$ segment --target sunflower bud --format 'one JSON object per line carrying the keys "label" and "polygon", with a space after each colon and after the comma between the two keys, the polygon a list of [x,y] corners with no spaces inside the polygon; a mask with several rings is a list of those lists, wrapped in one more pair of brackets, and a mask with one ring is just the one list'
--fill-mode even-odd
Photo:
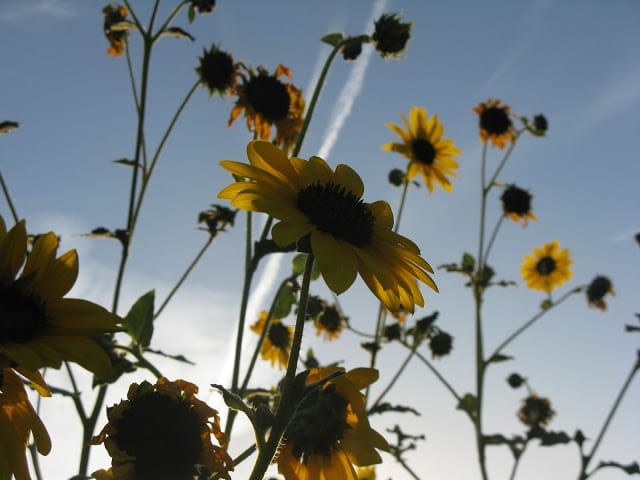
{"label": "sunflower bud", "polygon": [[530,130],[534,135],[539,136],[545,136],[548,129],[548,122],[545,116],[541,114],[533,116],[533,122]]}
{"label": "sunflower bud", "polygon": [[431,351],[433,359],[448,355],[451,352],[453,344],[453,337],[444,331],[440,331],[430,338],[429,347]]}
{"label": "sunflower bud", "polygon": [[403,23],[399,21],[398,14],[383,14],[374,24],[375,30],[372,36],[377,52],[384,58],[398,58],[405,48],[410,36],[410,31],[412,26],[411,22]]}
{"label": "sunflower bud", "polygon": [[388,179],[391,184],[395,186],[400,186],[404,183],[406,178],[406,174],[403,170],[397,169],[392,169],[389,174]]}
{"label": "sunflower bud", "polygon": [[596,276],[589,285],[586,291],[587,299],[589,306],[597,308],[601,310],[606,310],[606,305],[604,298],[607,293],[615,296],[615,292],[613,289],[612,282],[606,276]]}
{"label": "sunflower bud", "polygon": [[227,91],[232,90],[235,84],[237,74],[237,70],[233,61],[233,57],[228,53],[219,49],[217,46],[213,45],[210,50],[203,50],[203,57],[199,57],[200,64],[196,69],[201,84],[207,88],[212,96],[217,92],[223,97]]}
{"label": "sunflower bud", "polygon": [[344,44],[342,48],[342,53],[344,60],[349,61],[357,59],[361,53],[363,44],[371,41],[370,37],[366,35],[362,35],[355,37],[350,37],[344,41]]}
{"label": "sunflower bud", "polygon": [[526,380],[523,377],[516,373],[512,373],[507,379],[508,384],[513,388],[518,388],[525,383]]}

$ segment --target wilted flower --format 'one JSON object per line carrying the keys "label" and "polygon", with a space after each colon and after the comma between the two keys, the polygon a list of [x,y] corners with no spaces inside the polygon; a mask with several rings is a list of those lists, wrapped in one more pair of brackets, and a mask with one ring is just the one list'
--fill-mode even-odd
{"label": "wilted flower", "polygon": [[522,400],[522,405],[518,413],[518,417],[520,421],[532,430],[539,430],[548,424],[556,412],[551,407],[549,399],[535,395],[537,394],[531,394],[530,396]]}
{"label": "wilted flower", "polygon": [[509,185],[504,191],[501,198],[504,216],[508,217],[515,222],[527,225],[529,220],[537,220],[536,216],[531,209],[531,202],[532,196],[528,191],[521,189],[515,185]]}
{"label": "wilted flower", "polygon": [[374,42],[376,50],[384,58],[390,58],[399,57],[404,50],[409,39],[410,40],[412,23],[409,22],[405,23],[400,22],[398,14],[383,14],[374,24],[375,29],[371,38]]}
{"label": "wilted flower", "polygon": [[479,121],[480,137],[483,142],[490,140],[493,146],[503,149],[509,143],[515,141],[515,130],[511,117],[510,106],[506,105],[501,105],[501,101],[497,99],[489,99],[485,102],[483,102],[473,108],[473,111],[479,115]]}
{"label": "wilted flower", "polygon": [[113,26],[126,20],[127,8],[123,6],[119,6],[112,4],[108,4],[103,8],[104,18],[104,23],[103,27],[104,33],[110,44],[107,52],[109,56],[119,57],[123,54],[127,39],[128,33],[127,29],[114,29]]}
{"label": "wilted flower", "polygon": [[439,330],[429,339],[429,346],[433,358],[436,359],[447,355],[451,352],[453,344],[453,337],[444,331]]}
{"label": "wilted flower", "polygon": [[613,288],[612,283],[606,276],[596,276],[589,285],[586,291],[587,299],[589,306],[597,308],[601,310],[606,310],[606,304],[604,300],[605,294],[615,295],[615,292]]}
{"label": "wilted flower", "polygon": [[238,70],[231,54],[221,50],[213,44],[209,51],[203,50],[203,57],[199,57],[200,65],[196,68],[201,84],[208,88],[211,95],[217,93],[223,96],[228,92],[233,92],[238,74]]}
{"label": "wilted flower", "polygon": [[333,340],[338,338],[344,327],[345,318],[337,307],[336,305],[330,305],[325,303],[324,307],[320,313],[315,318],[316,334],[319,335],[324,334],[324,340]]}

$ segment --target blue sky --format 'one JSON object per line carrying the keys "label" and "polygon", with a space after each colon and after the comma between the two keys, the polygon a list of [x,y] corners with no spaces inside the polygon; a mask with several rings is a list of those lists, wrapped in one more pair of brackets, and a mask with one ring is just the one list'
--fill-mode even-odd
{"label": "blue sky", "polygon": [[[384,126],[417,105],[439,115],[447,134],[461,150],[459,176],[451,193],[440,190],[429,196],[423,188],[410,190],[400,232],[417,242],[425,258],[435,266],[459,259],[462,251],[476,251],[479,202],[480,143],[473,106],[490,97],[503,99],[519,115],[545,114],[551,127],[546,139],[522,138],[500,179],[531,190],[537,220],[525,228],[505,223],[495,246],[492,263],[503,278],[518,280],[523,254],[556,238],[574,259],[572,287],[589,281],[597,274],[610,275],[617,293],[606,313],[588,308],[581,295],[559,307],[507,350],[517,360],[496,367],[488,376],[487,426],[490,431],[520,432],[515,414],[523,392],[510,390],[503,380],[512,370],[525,374],[539,394],[551,397],[557,415],[550,427],[594,437],[636,354],[639,339],[622,331],[640,309],[638,298],[640,251],[632,236],[640,230],[637,145],[640,99],[640,5],[636,0],[563,2],[546,0],[475,2],[378,1],[270,2],[221,0],[214,13],[189,25],[184,14],[175,23],[194,34],[195,42],[166,38],[159,43],[152,60],[148,142],[157,142],[171,115],[196,78],[197,57],[214,42],[249,65],[266,65],[271,72],[279,62],[292,69],[294,83],[306,92],[329,51],[318,39],[328,32],[369,33],[372,9],[399,13],[415,27],[403,60],[384,60],[375,54],[349,64],[338,59],[331,71],[301,154],[304,158],[322,152],[330,164],[348,163],[364,178],[366,201],[385,199],[396,209],[400,193],[385,181],[389,169],[404,166],[403,158],[379,149],[396,136]],[[109,306],[118,254],[117,243],[73,236],[99,226],[118,228],[124,224],[129,171],[110,162],[133,154],[135,120],[124,59],[107,57],[100,3],[75,0],[4,0],[0,5],[0,118],[21,121],[21,129],[0,138],[0,167],[31,232],[53,230],[63,235],[62,249],[78,248],[81,265],[80,278],[73,292]],[[144,206],[126,281],[121,314],[138,296],[155,287],[161,299],[206,239],[196,228],[197,213],[216,201],[216,193],[231,180],[217,164],[222,159],[244,160],[249,135],[241,119],[229,130],[226,125],[233,100],[211,99],[202,88],[193,98],[165,150]],[[167,376],[182,376],[200,384],[204,398],[217,399],[205,387],[228,376],[230,340],[237,316],[242,234],[242,225],[220,238],[157,325],[157,347],[173,352],[185,350],[200,366],[165,365]],[[399,383],[389,401],[414,405],[423,415],[410,421],[407,430],[428,436],[418,453],[408,458],[423,478],[477,478],[471,428],[450,397],[420,363],[414,363]],[[472,388],[472,300],[459,278],[436,271],[440,294],[426,293],[427,305],[417,316],[439,309],[441,326],[455,336],[454,355],[436,363],[461,393]],[[486,307],[487,344],[492,347],[535,312],[542,296],[521,286],[506,292],[489,292]],[[42,462],[53,479],[71,477],[76,464],[73,453],[79,434],[55,411],[72,406],[57,398],[43,405],[43,416],[54,438],[54,452]],[[601,458],[625,461],[637,460],[638,400],[640,388],[636,380],[601,446]],[[574,478],[579,458],[573,446],[548,449],[532,448],[522,462],[519,479]],[[360,281],[339,298],[355,327],[368,330],[375,319],[376,303]],[[367,362],[352,335],[328,345],[308,331],[304,345],[314,347],[323,360],[343,359],[348,369]],[[264,295],[254,297],[253,312],[268,305],[269,280],[286,274],[287,257],[265,266]],[[382,378],[389,378],[406,354],[392,345],[381,355]],[[509,453],[496,447],[489,464],[497,480],[508,478]],[[389,457],[380,471],[403,479]],[[500,213],[496,196],[490,200],[490,227]],[[276,382],[277,376],[266,367],[258,373],[264,382]],[[621,473],[603,471],[598,480],[625,479]],[[92,466],[105,466],[106,457],[96,448]],[[112,389],[110,404],[121,398],[125,386]],[[146,18],[146,2],[134,1],[140,16]],[[490,149],[489,166],[499,161],[499,151]],[[0,201],[0,214],[9,219],[9,209]],[[162,1],[160,10],[166,14],[172,2]],[[133,40],[134,57],[139,54],[139,41]]]}

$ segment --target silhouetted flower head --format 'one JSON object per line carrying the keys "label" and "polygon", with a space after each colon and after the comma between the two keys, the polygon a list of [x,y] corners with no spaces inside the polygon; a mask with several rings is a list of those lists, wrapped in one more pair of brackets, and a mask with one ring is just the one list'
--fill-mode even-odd
{"label": "silhouetted flower head", "polygon": [[110,3],[103,8],[104,18],[104,23],[103,27],[104,33],[110,44],[107,51],[108,55],[111,56],[119,57],[123,54],[127,39],[128,33],[126,29],[122,30],[116,29],[112,27],[126,19],[127,7],[115,5]]}
{"label": "silhouetted flower head", "polygon": [[587,299],[589,306],[597,308],[601,310],[606,310],[606,304],[603,298],[608,294],[615,295],[612,283],[609,278],[602,276],[596,276],[589,285],[586,291]]}
{"label": "silhouetted flower head", "polygon": [[515,132],[513,123],[511,119],[511,108],[507,105],[501,105],[501,101],[497,99],[490,99],[477,105],[473,110],[479,117],[479,127],[481,140],[484,142],[490,140],[492,145],[501,149],[515,140]]}
{"label": "silhouetted flower head", "polygon": [[432,336],[429,341],[429,347],[431,351],[432,356],[434,359],[442,357],[448,355],[452,351],[453,343],[453,337],[447,333],[440,330]]}
{"label": "silhouetted flower head", "polygon": [[200,65],[196,68],[201,84],[207,88],[212,96],[217,93],[223,96],[228,92],[233,92],[235,86],[238,73],[238,69],[231,54],[221,50],[217,46],[213,45],[209,50],[203,50],[203,57],[199,57]]}
{"label": "silhouetted flower head", "polygon": [[535,395],[537,394],[531,394],[530,396],[522,400],[522,405],[518,413],[518,417],[520,421],[532,430],[539,430],[548,425],[555,413],[551,406],[549,399]]}
{"label": "silhouetted flower head", "polygon": [[409,39],[410,40],[412,23],[402,23],[399,19],[399,14],[383,14],[374,24],[374,33],[371,37],[379,54],[384,58],[394,58],[399,57],[404,50]]}
{"label": "silhouetted flower head", "polygon": [[520,223],[526,225],[529,220],[537,220],[536,216],[531,209],[531,201],[533,197],[529,192],[514,185],[509,185],[504,191],[501,197],[504,215],[517,223]]}

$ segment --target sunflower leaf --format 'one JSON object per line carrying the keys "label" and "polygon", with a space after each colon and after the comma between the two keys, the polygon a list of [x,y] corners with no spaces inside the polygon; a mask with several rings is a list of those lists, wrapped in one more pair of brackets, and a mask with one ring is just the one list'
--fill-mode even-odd
{"label": "sunflower leaf", "polygon": [[272,317],[278,319],[282,319],[286,317],[290,314],[292,307],[296,301],[296,297],[293,285],[291,283],[287,283],[280,291],[275,301],[274,306]]}
{"label": "sunflower leaf", "polygon": [[470,254],[466,252],[465,252],[462,259],[461,266],[463,271],[467,273],[471,273],[474,270],[475,266],[475,258]]}
{"label": "sunflower leaf", "polygon": [[553,446],[559,444],[566,444],[571,442],[572,438],[568,436],[565,432],[561,431],[556,432],[554,431],[546,431],[539,436],[541,446]]}
{"label": "sunflower leaf", "polygon": [[601,461],[597,468],[600,469],[600,468],[611,467],[618,468],[622,470],[626,473],[630,475],[635,474],[640,474],[640,465],[636,462],[626,465],[621,464],[617,462],[611,461]]}
{"label": "sunflower leaf", "polygon": [[188,20],[190,24],[194,21],[196,13],[195,9],[195,5],[193,3],[189,6],[188,13]]}
{"label": "sunflower leaf", "polygon": [[467,392],[462,398],[456,408],[462,410],[466,412],[473,418],[475,418],[477,414],[477,397]]}
{"label": "sunflower leaf", "polygon": [[154,310],[155,290],[151,290],[139,298],[133,305],[127,314],[124,319],[124,325],[134,342],[143,347],[147,347],[150,343],[153,332],[153,316]]}
{"label": "sunflower leaf", "polygon": [[163,31],[159,36],[171,36],[177,38],[182,38],[191,40],[192,42],[196,39],[186,31],[178,27],[170,27]]}
{"label": "sunflower leaf", "polygon": [[18,128],[19,128],[19,123],[14,121],[3,121],[1,122],[0,123],[0,133],[5,134],[10,132]]}
{"label": "sunflower leaf", "polygon": [[322,42],[332,46],[335,47],[340,44],[343,40],[343,36],[342,33],[336,32],[338,33],[333,33],[325,35],[321,39]]}
{"label": "sunflower leaf", "polygon": [[509,360],[511,360],[514,358],[511,356],[505,355],[503,354],[497,353],[490,357],[487,363],[497,363]]}

